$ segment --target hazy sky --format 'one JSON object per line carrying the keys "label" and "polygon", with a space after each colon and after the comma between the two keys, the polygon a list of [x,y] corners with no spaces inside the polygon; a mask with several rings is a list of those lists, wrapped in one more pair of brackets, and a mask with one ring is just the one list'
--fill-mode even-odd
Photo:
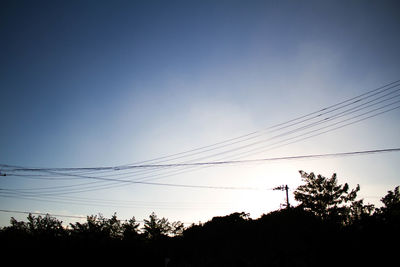
{"label": "hazy sky", "polygon": [[[114,166],[146,160],[205,146],[266,128],[337,103],[400,79],[400,6],[398,1],[0,1],[0,163],[20,166],[39,167],[75,167]],[[263,190],[219,190],[127,184],[118,188],[60,195],[28,197],[0,195],[0,209],[44,212],[75,215],[103,214],[108,217],[115,211],[122,220],[134,215],[139,221],[154,211],[160,216],[187,222],[205,221],[217,215],[225,215],[235,211],[247,211],[254,218],[277,208],[285,201],[283,192]],[[182,184],[268,188],[283,184],[293,187],[301,183],[299,169],[329,176],[336,172],[341,183],[349,182],[351,187],[359,183],[366,202],[379,203],[379,198],[400,183],[399,153],[364,156],[207,168],[172,176],[158,178],[157,182]],[[400,110],[396,109],[365,121],[306,140],[244,158],[262,158],[400,147]],[[7,176],[0,179],[0,188],[28,189],[72,184],[78,181],[39,180]],[[4,226],[13,214],[1,213],[0,222]],[[203,161],[220,159],[205,153]],[[130,175],[126,180],[144,178]],[[184,162],[185,157],[170,162]],[[94,181],[82,178],[81,183]]]}

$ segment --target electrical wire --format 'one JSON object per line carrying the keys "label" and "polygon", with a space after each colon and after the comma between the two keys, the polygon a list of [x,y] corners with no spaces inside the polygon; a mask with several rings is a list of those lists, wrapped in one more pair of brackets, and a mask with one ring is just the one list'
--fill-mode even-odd
{"label": "electrical wire", "polygon": [[[109,181],[119,182],[128,183],[138,183],[147,184],[143,182],[120,180],[122,179],[111,179],[99,177],[94,177],[88,176],[90,177],[80,176],[80,178],[85,178],[94,179],[98,178],[98,180]],[[154,185],[165,185],[167,184],[163,184],[151,183]],[[184,165],[185,164],[179,164],[182,166],[188,166],[188,164]],[[311,137],[309,136],[301,139],[303,139],[303,140]],[[346,126],[347,125],[343,125],[341,126],[335,128],[337,128]],[[187,187],[187,185],[178,185],[180,186]],[[322,132],[324,133],[330,131],[329,129],[328,131]],[[287,141],[289,139],[287,139],[283,141]],[[77,192],[81,192],[83,190],[81,190]],[[177,186],[175,185],[170,185],[173,186]],[[195,164],[193,165],[197,165],[199,164]],[[316,134],[312,135],[315,136]],[[323,133],[318,133],[321,134]],[[296,137],[298,137],[297,135]],[[171,166],[170,164],[169,166]],[[165,167],[164,165],[163,167]]]}
{"label": "electrical wire", "polygon": [[[362,155],[381,153],[398,152],[400,151],[400,148],[391,148],[387,149],[380,149],[372,150],[358,151],[335,153],[324,154],[302,155],[284,157],[268,158],[248,160],[225,161],[213,162],[202,162],[196,163],[184,164],[184,166],[195,166],[218,165],[224,165],[256,163],[264,162],[269,161],[278,161],[310,159],[317,159],[331,157],[342,157]],[[142,182],[138,182],[129,180],[118,180],[118,182],[140,184],[154,185],[176,187],[192,188],[205,189],[213,189],[236,190],[271,190],[271,188],[264,189],[249,187],[237,187],[215,186],[193,185],[174,184],[160,183]],[[1,188],[0,193],[17,192],[15,193],[28,194],[32,191],[54,189],[54,187],[50,187],[46,188],[40,188],[18,189],[9,189]],[[103,180],[105,179],[109,180],[111,178],[107,178],[93,177],[89,176],[85,178],[95,179],[95,180],[99,179]],[[48,194],[45,192],[40,195],[60,194],[60,191],[54,191]],[[182,164],[169,164],[165,166],[182,165]],[[115,181],[115,178],[110,180]],[[142,164],[137,166],[143,166]]]}
{"label": "electrical wire", "polygon": [[[97,175],[100,173],[112,172],[108,175],[97,176],[97,181],[63,186],[68,187],[81,187],[79,191],[75,190],[69,192],[82,192],[82,186],[87,185],[86,189],[104,189],[119,186],[128,183],[137,183],[146,184],[146,181],[164,178],[194,170],[199,167],[207,167],[207,165],[189,165],[196,160],[208,159],[235,152],[237,154],[224,157],[234,159],[241,158],[274,149],[301,141],[348,126],[366,119],[374,117],[398,108],[396,107],[384,110],[352,122],[340,125],[340,123],[353,120],[388,107],[400,101],[396,101],[389,104],[323,127],[261,147],[257,147],[243,152],[237,153],[240,149],[246,149],[259,144],[309,129],[310,128],[360,111],[396,98],[400,95],[387,98],[377,102],[377,101],[398,91],[397,87],[400,80],[395,82],[385,85],[360,95],[308,114],[268,128],[211,145],[183,152],[161,157],[151,160],[143,161],[140,168],[135,165],[123,165],[112,167],[70,168],[30,168],[0,164],[0,167],[12,174],[15,172],[42,172],[42,174],[34,174],[30,173],[21,175],[14,173],[14,176],[25,177],[32,179],[46,179],[51,180],[94,179],[95,176],[81,175],[79,173],[94,173]],[[258,134],[255,138],[261,136],[261,132],[267,129],[271,132],[280,131],[321,117],[329,113],[337,111],[345,107],[349,107],[358,103],[362,103],[348,109],[319,120],[279,134],[269,138],[246,145],[199,158],[188,160],[178,163],[173,166],[166,164],[142,164],[148,162],[167,162],[173,159],[183,158],[184,153],[188,157],[200,154],[200,150],[203,149],[202,153],[209,152],[232,145],[251,140],[256,133]],[[150,175],[139,177],[133,174],[139,170],[143,174],[147,174],[141,170],[146,169]],[[159,173],[164,170],[178,167],[184,170],[175,170]],[[126,180],[121,178],[129,178],[131,177],[139,178],[139,180]],[[377,97],[376,96],[391,89],[395,89],[388,93]],[[148,183],[148,184],[169,186],[170,185],[159,183]],[[361,102],[372,97],[376,97],[364,103]],[[107,177],[117,177],[120,179],[107,178]],[[244,140],[239,141],[240,137]],[[125,171],[134,169],[130,172]],[[197,151],[194,155],[193,151]],[[165,159],[169,156],[169,160]],[[310,118],[305,118],[315,115]],[[328,128],[334,126],[334,128]]]}
{"label": "electrical wire", "polygon": [[47,213],[33,212],[22,211],[10,210],[0,209],[0,212],[12,213],[23,214],[29,214],[38,215],[56,217],[76,218],[81,219],[86,219],[87,217],[82,216],[70,215],[52,214]]}
{"label": "electrical wire", "polygon": [[[70,218],[83,219],[87,219],[88,217],[88,216],[68,215],[59,214],[47,213],[40,212],[24,211],[12,210],[0,209],[0,212],[8,213],[21,214],[29,214],[42,216],[59,217]],[[145,220],[135,220],[136,223],[145,223]],[[192,222],[181,222],[186,225],[190,225],[194,223]],[[124,220],[119,220],[123,222],[127,222],[130,220],[126,219]]]}
{"label": "electrical wire", "polygon": [[[342,117],[349,114],[349,112],[353,113],[353,112],[362,110],[370,107],[384,102],[392,99],[396,97],[400,96],[400,95],[395,95],[397,96],[391,98],[382,100],[373,104],[360,108],[361,105],[352,108],[341,112],[331,117],[327,117],[323,119],[287,132],[282,133],[278,135],[259,141],[231,150],[225,151],[212,155],[213,156],[219,155],[241,149],[264,142],[297,132],[326,122],[335,119]],[[60,174],[53,171],[62,171],[66,168],[41,169],[23,168],[7,165],[2,164],[3,168],[4,167],[14,168],[12,171],[43,171],[50,172],[53,174]],[[382,107],[378,108],[359,115],[355,117],[347,119],[348,120],[367,114],[394,104],[400,102],[398,101],[391,103]],[[148,165],[143,165],[141,166],[156,168],[160,169],[166,167],[162,165],[150,164]],[[117,167],[101,167],[97,169],[101,170],[105,168],[110,169],[117,169]],[[137,165],[131,166],[126,165],[125,169],[137,168]],[[363,104],[367,104],[378,99],[374,99]],[[80,169],[75,167],[75,169],[69,168],[70,171]],[[94,167],[89,169],[93,170],[97,168]],[[185,162],[190,162],[189,160]]]}
{"label": "electrical wire", "polygon": [[[197,148],[182,152],[160,157],[149,160],[139,162],[135,163],[122,165],[111,167],[100,167],[78,168],[54,168],[60,171],[88,171],[111,170],[119,170],[124,168],[130,165],[136,165],[154,161],[188,153],[191,152],[200,150],[218,145],[249,136],[266,130],[270,130],[293,122],[310,116],[316,114],[313,118],[315,118],[327,114],[327,110],[340,106],[340,107],[330,111],[329,112],[335,111],[339,109],[347,106],[361,101],[391,89],[395,88],[400,85],[400,80],[398,80],[379,87],[359,95],[346,100],[310,113],[287,121],[282,123],[277,124],[267,128],[237,137],[233,138],[220,142],[210,145]],[[16,170],[19,170],[17,166],[6,165],[1,163],[0,166],[5,167],[12,167]],[[30,170],[34,171],[42,170],[45,168],[31,168]],[[295,123],[287,127],[299,124]],[[50,168],[46,168],[46,170],[53,170]],[[349,102],[351,102],[350,104],[342,105]],[[325,111],[325,113],[318,114],[318,113]],[[29,170],[28,168],[25,168],[25,170]]]}

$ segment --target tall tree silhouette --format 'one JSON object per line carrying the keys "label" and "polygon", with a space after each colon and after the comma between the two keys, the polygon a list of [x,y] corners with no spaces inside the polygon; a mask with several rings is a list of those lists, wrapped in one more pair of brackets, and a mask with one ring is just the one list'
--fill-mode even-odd
{"label": "tall tree silhouette", "polygon": [[381,208],[383,211],[399,209],[400,207],[400,197],[399,186],[398,186],[393,190],[395,191],[391,191],[389,190],[386,196],[381,199],[381,201],[384,205],[385,206]]}
{"label": "tall tree silhouette", "polygon": [[167,235],[172,229],[170,224],[168,221],[168,219],[164,218],[159,219],[155,213],[154,212],[149,216],[149,220],[144,219],[144,226],[143,228],[145,236],[150,239],[158,239],[163,236]]}
{"label": "tall tree silhouette", "polygon": [[350,214],[351,208],[347,203],[352,203],[357,196],[357,192],[361,189],[359,185],[354,189],[349,192],[349,187],[346,182],[344,185],[338,184],[337,175],[334,173],[331,178],[327,178],[321,175],[316,176],[313,172],[307,173],[303,171],[299,171],[305,184],[300,186],[295,190],[294,195],[295,199],[301,203],[300,206],[325,220],[329,220],[342,223],[347,221]]}
{"label": "tall tree silhouette", "polygon": [[392,191],[388,191],[387,195],[381,199],[381,202],[385,205],[379,209],[378,213],[380,218],[386,222],[398,224],[400,224],[400,195],[399,186],[398,186]]}
{"label": "tall tree silhouette", "polygon": [[139,223],[137,223],[135,218],[134,215],[131,219],[126,222],[122,224],[123,233],[123,237],[125,240],[129,240],[137,238],[139,234]]}

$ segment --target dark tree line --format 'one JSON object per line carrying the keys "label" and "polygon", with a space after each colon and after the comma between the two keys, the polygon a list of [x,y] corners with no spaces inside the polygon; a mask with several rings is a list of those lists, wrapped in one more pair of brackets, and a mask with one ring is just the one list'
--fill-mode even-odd
{"label": "dark tree line", "polygon": [[115,213],[110,219],[99,215],[88,216],[85,223],[76,222],[64,228],[62,222],[51,216],[34,216],[30,214],[25,221],[10,220],[11,225],[0,229],[0,238],[4,259],[16,252],[21,256],[18,260],[31,262],[31,258],[42,259],[46,263],[59,262],[61,258],[64,263],[74,263],[78,260],[90,264],[122,264],[134,266],[329,266],[385,264],[396,261],[400,232],[400,194],[398,186],[381,199],[382,207],[377,208],[356,197],[361,187],[350,189],[348,184],[339,184],[335,173],[331,178],[300,171],[304,183],[295,190],[294,195],[299,204],[295,207],[279,210],[266,214],[257,219],[251,219],[247,213],[239,212],[221,217],[215,217],[205,223],[193,224],[185,229],[181,222],[170,222],[165,218],[159,218],[153,213],[146,219],[142,228],[133,216],[129,221],[120,221]]}

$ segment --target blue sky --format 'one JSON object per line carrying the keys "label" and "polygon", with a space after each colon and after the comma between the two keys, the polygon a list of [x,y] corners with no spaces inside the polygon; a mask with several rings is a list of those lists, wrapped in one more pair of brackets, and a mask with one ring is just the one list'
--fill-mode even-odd
{"label": "blue sky", "polygon": [[[270,126],[339,102],[399,79],[400,75],[399,3],[394,1],[80,1],[2,1],[0,11],[0,88],[1,92],[0,119],[0,163],[23,166],[48,167],[72,167],[113,166],[155,158],[211,144]],[[145,218],[154,210],[161,216],[192,222],[239,210],[249,211],[253,217],[278,208],[284,197],[277,192],[251,192],[189,189],[132,185],[121,188],[69,195],[74,198],[110,199],[124,201],[137,201],[135,209],[79,205],[2,197],[0,207],[7,209],[86,215],[100,212],[109,217],[115,210],[123,219],[133,215],[140,219]],[[164,178],[162,182],[233,186],[269,186],[287,183],[294,186],[300,183],[299,169],[321,173],[328,176],[337,171],[340,182],[359,183],[367,201],[378,203],[379,197],[399,183],[397,153],[366,156],[223,168],[208,168],[195,172]],[[313,139],[254,156],[254,158],[317,153],[326,153],[399,147],[399,109]],[[50,182],[6,177],[0,182],[1,188],[29,188],[55,185]],[[7,224],[10,214],[0,214],[2,225]]]}

